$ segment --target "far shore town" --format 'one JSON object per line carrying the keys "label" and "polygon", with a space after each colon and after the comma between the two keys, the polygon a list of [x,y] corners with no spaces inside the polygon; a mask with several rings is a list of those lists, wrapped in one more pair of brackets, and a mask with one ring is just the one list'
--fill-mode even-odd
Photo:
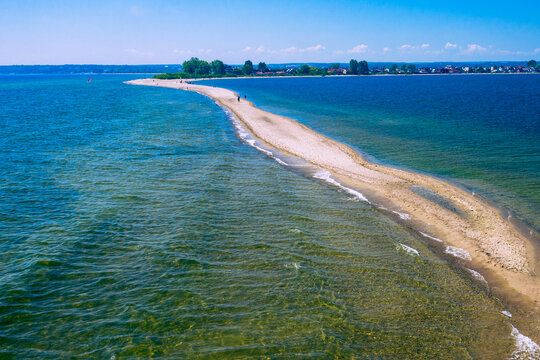
{"label": "far shore town", "polygon": [[398,63],[370,66],[365,60],[359,61],[352,59],[349,64],[335,63],[326,65],[312,64],[268,65],[262,61],[256,66],[249,60],[245,61],[244,65],[226,65],[220,59],[209,62],[195,58],[191,58],[178,67],[179,72],[164,73],[154,76],[159,79],[180,79],[195,78],[255,76],[310,76],[317,75],[321,76],[330,75],[380,75],[391,74],[395,75],[410,74],[451,74],[484,73],[540,73],[540,66],[534,59],[519,65],[496,64],[490,65],[472,64],[432,66],[410,63]]}

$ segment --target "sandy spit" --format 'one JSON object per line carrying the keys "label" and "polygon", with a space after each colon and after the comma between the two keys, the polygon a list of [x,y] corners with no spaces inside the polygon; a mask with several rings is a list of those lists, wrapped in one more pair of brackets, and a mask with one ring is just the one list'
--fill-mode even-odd
{"label": "sandy spit", "polygon": [[[422,233],[429,235],[426,239],[435,238],[443,241],[440,246],[445,247],[449,246],[466,250],[470,255],[470,259],[454,258],[468,268],[474,268],[484,275],[494,295],[513,309],[514,322],[520,322],[520,329],[535,340],[540,342],[540,281],[535,270],[540,271],[540,259],[532,241],[521,233],[494,208],[474,195],[445,182],[432,177],[367,162],[362,156],[349,147],[314,131],[292,119],[267,112],[258,108],[251,102],[245,99],[237,100],[237,94],[227,89],[196,84],[187,84],[185,80],[140,79],[126,82],[135,85],[158,86],[193,91],[206,95],[230,110],[251,134],[267,146],[274,148],[285,154],[299,157],[330,172],[335,179],[365,194],[372,203],[388,209],[390,213],[402,214],[396,220]],[[422,187],[451,201],[459,211],[452,211],[412,191],[411,186]]]}

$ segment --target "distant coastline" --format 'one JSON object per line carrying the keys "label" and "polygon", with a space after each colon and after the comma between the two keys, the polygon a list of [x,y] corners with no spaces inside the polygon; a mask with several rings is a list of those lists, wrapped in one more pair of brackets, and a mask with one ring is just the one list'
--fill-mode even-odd
{"label": "distant coastline", "polygon": [[[160,64],[138,65],[98,64],[86,64],[40,65],[37,64],[33,65],[0,65],[0,74],[4,75],[11,74],[83,74],[87,75],[94,74],[144,74],[152,76],[157,74],[174,73],[180,73],[184,70],[182,64]],[[419,72],[422,68],[442,69],[449,65],[454,68],[459,67],[471,67],[481,66],[485,68],[494,66],[501,67],[527,67],[527,61],[483,61],[481,62],[419,62],[409,63],[395,62],[397,69],[403,73],[402,66],[414,65]],[[286,72],[286,69],[298,69],[304,65],[314,68],[329,70],[331,66],[339,68],[339,76],[343,76],[342,72],[346,69],[350,69],[351,63],[307,63],[294,63],[268,64],[265,72],[271,72],[276,73],[281,70]],[[244,65],[227,65],[223,64],[223,70],[222,72],[232,74],[236,71],[236,76],[244,76],[242,69]],[[367,64],[370,71],[392,67],[393,63],[387,62],[371,62]],[[256,74],[259,72],[258,65],[253,65],[253,72],[254,76],[264,77],[268,75]],[[318,74],[311,75],[333,75],[328,71],[325,73],[321,73],[321,69]],[[210,67],[208,75],[211,75],[216,71]],[[202,74],[192,74],[188,77],[196,76],[200,78]],[[278,74],[274,74],[270,76],[281,76]]]}
{"label": "distant coastline", "polygon": [[364,74],[350,74],[346,72],[338,74],[334,73],[328,73],[324,74],[318,73],[312,73],[300,74],[295,72],[278,74],[274,73],[270,74],[237,75],[233,74],[215,75],[216,74],[200,75],[189,73],[163,73],[155,75],[153,78],[163,80],[186,80],[190,81],[226,79],[259,78],[271,78],[304,77],[336,77],[359,76],[408,76],[425,75],[429,76],[440,75],[539,75],[540,72],[534,71],[519,71],[497,72],[464,72],[459,71],[455,72],[422,72],[398,73],[384,72]]}
{"label": "distant coastline", "polygon": [[[288,78],[334,78],[357,77],[369,77],[372,75],[289,75],[287,76],[251,76],[229,77],[188,78],[186,79],[164,79],[167,80],[181,80],[189,82],[195,82],[210,80],[219,80],[242,79],[265,79]],[[380,74],[375,77],[393,77],[430,76],[478,76],[501,75],[540,75],[540,73],[533,72],[535,73],[467,73],[453,74],[449,73],[423,74]]]}
{"label": "distant coastline", "polygon": [[191,59],[183,62],[181,72],[174,73],[170,72],[155,75],[154,79],[171,80],[179,79],[208,78],[269,77],[305,76],[319,76],[370,75],[410,75],[423,74],[427,75],[440,74],[474,74],[497,73],[540,73],[540,65],[534,60],[530,60],[526,63],[485,65],[468,63],[440,65],[405,63],[393,63],[389,65],[369,65],[366,60],[358,61],[352,58],[348,64],[335,63],[319,66],[304,64],[298,66],[290,65],[269,67],[265,62],[260,62],[256,68],[250,60],[246,60],[243,66],[237,66],[225,65],[220,59],[209,62],[193,57]]}

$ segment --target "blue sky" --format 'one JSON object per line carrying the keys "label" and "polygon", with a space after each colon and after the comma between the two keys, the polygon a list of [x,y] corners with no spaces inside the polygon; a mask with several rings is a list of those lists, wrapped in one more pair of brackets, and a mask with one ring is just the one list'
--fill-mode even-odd
{"label": "blue sky", "polygon": [[243,63],[246,59],[271,63],[304,62],[347,62],[352,58],[370,61],[464,61],[540,59],[540,2],[490,1],[336,1],[306,1],[302,0],[250,2],[244,1],[124,1],[120,0],[70,1],[16,1],[0,0],[0,64],[64,64],[68,63],[101,64],[149,64],[180,63],[193,56],[207,60],[220,59],[229,64]]}

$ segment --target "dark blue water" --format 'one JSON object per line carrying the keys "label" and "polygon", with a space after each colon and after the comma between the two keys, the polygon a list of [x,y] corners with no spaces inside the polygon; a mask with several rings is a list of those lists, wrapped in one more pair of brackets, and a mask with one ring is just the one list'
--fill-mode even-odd
{"label": "dark blue water", "polygon": [[440,176],[462,184],[507,208],[538,230],[540,225],[540,77],[535,75],[480,75],[476,76],[406,76],[299,78],[232,80],[221,80],[202,83],[230,88],[248,96],[256,105],[269,111],[291,117],[328,136],[351,145],[384,163]]}
{"label": "dark blue water", "polygon": [[189,92],[160,88],[123,85],[126,76],[94,76],[90,84],[85,76],[9,76],[0,80],[0,359],[108,358],[113,359],[163,358],[435,358],[439,359],[506,358],[517,348],[509,318],[502,314],[503,304],[491,296],[484,285],[440,256],[436,245],[423,241],[364,202],[355,201],[350,195],[288,169],[239,140],[228,116],[208,98]]}

